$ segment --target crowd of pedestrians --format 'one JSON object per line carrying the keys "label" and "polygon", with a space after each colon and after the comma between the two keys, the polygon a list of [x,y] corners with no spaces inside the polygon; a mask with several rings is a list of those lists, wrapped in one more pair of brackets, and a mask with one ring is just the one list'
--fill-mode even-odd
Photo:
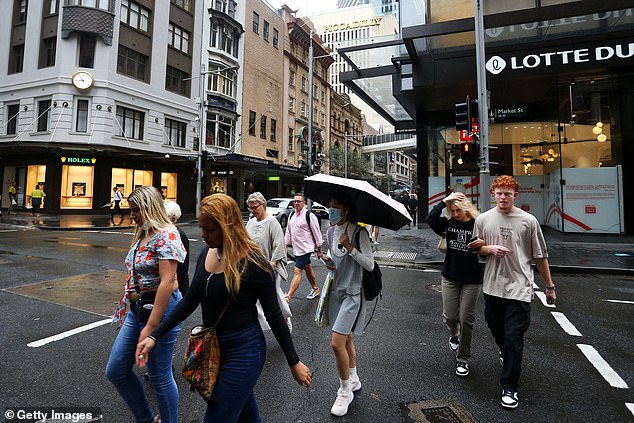
{"label": "crowd of pedestrians", "polygon": [[[354,204],[344,192],[331,195],[326,245],[315,217],[308,209],[303,194],[295,195],[293,211],[285,235],[278,221],[266,211],[266,200],[260,192],[251,193],[246,202],[253,216],[244,226],[237,203],[222,192],[204,198],[199,208],[199,226],[205,247],[198,258],[190,287],[188,277],[189,247],[186,235],[174,225],[181,213],[177,203],[165,205],[160,192],[152,187],[136,188],[127,199],[136,228],[126,262],[129,278],[115,315],[121,326],[108,360],[106,374],[125,401],[137,422],[178,422],[178,392],[172,370],[173,349],[183,321],[200,305],[205,328],[216,325],[222,364],[203,422],[261,422],[254,389],[265,364],[266,346],[262,330],[271,329],[283,351],[294,379],[301,385],[311,386],[311,370],[301,362],[293,344],[290,301],[298,287],[305,269],[311,288],[307,300],[320,296],[310,258],[314,253],[327,264],[332,276],[327,313],[339,385],[330,414],[343,417],[361,386],[354,337],[363,334],[366,304],[362,287],[363,271],[374,268],[373,245],[379,241],[376,226],[366,229],[358,223]],[[499,349],[501,405],[512,410],[519,405],[518,391],[525,333],[529,326],[534,277],[531,265],[533,261],[545,282],[547,302],[554,304],[556,295],[549,269],[546,245],[536,218],[514,206],[520,187],[511,176],[499,176],[490,188],[497,206],[481,215],[464,193],[452,192],[430,211],[427,221],[432,229],[446,240],[446,254],[442,272],[442,318],[449,332],[449,348],[455,356],[455,374],[460,377],[468,377],[476,305],[482,291],[485,307],[484,318]],[[152,412],[143,385],[133,371],[134,362],[147,369],[160,414]],[[290,245],[294,254],[295,269],[289,285],[286,268],[287,249]],[[416,215],[417,199],[409,196],[407,208]]]}

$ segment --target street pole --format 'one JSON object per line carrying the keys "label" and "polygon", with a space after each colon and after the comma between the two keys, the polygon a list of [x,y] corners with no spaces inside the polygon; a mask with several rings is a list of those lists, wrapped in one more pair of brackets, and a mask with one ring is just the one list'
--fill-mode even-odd
{"label": "street pole", "polygon": [[199,140],[197,151],[197,169],[196,192],[196,218],[199,218],[199,210],[202,197],[202,144],[206,139],[206,129],[205,122],[206,118],[205,113],[205,105],[206,101],[204,98],[206,80],[205,79],[206,73],[205,64],[201,64],[199,83]]}
{"label": "street pole", "polygon": [[483,212],[490,209],[490,198],[489,194],[490,188],[489,133],[489,120],[488,115],[489,111],[488,94],[486,76],[485,38],[483,18],[482,0],[475,0],[475,35],[477,78],[478,100],[478,108],[480,135],[479,134],[480,150],[479,154],[480,160],[480,179],[479,183],[480,199],[480,210]]}
{"label": "street pole", "polygon": [[309,109],[308,114],[308,154],[307,158],[308,170],[308,176],[311,176],[313,174],[312,169],[312,150],[313,152],[312,143],[312,134],[313,112],[313,63],[314,59],[313,42],[313,32],[312,28],[310,32],[309,49],[309,75],[308,82],[309,86],[308,93],[308,105]]}
{"label": "street pole", "polygon": [[344,177],[347,178],[348,176],[348,135],[347,130],[344,134]]}

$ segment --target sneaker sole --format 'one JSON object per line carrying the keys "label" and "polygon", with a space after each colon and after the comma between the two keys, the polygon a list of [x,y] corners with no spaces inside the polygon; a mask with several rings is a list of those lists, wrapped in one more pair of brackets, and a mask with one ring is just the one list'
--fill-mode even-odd
{"label": "sneaker sole", "polygon": [[342,414],[337,414],[332,411],[332,408],[331,410],[331,414],[334,416],[338,417],[342,417],[346,415],[349,409],[349,406],[352,402],[354,398],[354,394],[352,394],[352,397],[345,410]]}
{"label": "sneaker sole", "polygon": [[517,408],[519,404],[517,403],[510,405],[512,404],[506,404],[503,402],[501,402],[502,407],[509,409],[513,409]]}
{"label": "sneaker sole", "polygon": [[469,372],[464,373],[460,373],[457,371],[455,372],[457,376],[461,377],[465,377],[469,375]]}

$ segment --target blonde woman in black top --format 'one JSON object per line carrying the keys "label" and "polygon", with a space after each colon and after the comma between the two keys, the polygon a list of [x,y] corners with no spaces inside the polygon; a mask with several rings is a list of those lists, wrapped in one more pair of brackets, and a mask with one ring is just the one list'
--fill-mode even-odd
{"label": "blonde woman in black top", "polygon": [[[464,193],[454,192],[445,198],[430,211],[427,220],[428,224],[438,235],[445,236],[447,241],[447,249],[442,272],[442,286],[443,318],[450,332],[449,347],[456,355],[456,375],[463,377],[468,376],[471,343],[476,304],[482,288],[483,272],[477,255],[466,245],[472,240],[475,218],[480,214],[475,207],[467,198]],[[441,215],[446,206],[446,218]]]}

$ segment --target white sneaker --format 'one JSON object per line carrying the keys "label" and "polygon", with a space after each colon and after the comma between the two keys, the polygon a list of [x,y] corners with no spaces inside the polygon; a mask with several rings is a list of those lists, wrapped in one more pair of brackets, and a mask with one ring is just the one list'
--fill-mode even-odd
{"label": "white sneaker", "polygon": [[361,385],[360,378],[357,377],[356,379],[351,378],[349,379],[349,383],[351,391],[355,392],[361,389]]}
{"label": "white sneaker", "polygon": [[347,414],[348,408],[354,397],[353,391],[346,392],[341,389],[339,389],[337,393],[337,397],[331,409],[331,414],[335,416],[343,416]]}

